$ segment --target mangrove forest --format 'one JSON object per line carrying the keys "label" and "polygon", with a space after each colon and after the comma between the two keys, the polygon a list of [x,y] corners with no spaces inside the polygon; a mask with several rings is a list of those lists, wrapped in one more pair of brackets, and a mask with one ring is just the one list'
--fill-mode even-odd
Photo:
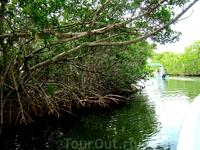
{"label": "mangrove forest", "polygon": [[[0,129],[2,129],[4,124],[12,125],[19,124],[28,124],[34,122],[34,117],[40,117],[53,116],[60,117],[66,114],[75,115],[75,110],[81,108],[110,107],[121,102],[126,100],[127,93],[133,92],[131,84],[136,82],[140,79],[147,79],[150,71],[147,64],[147,59],[153,56],[153,51],[158,43],[162,44],[176,42],[181,34],[179,31],[174,31],[170,25],[178,23],[179,20],[198,0],[136,0],[30,0],[0,0],[0,107]],[[179,59],[183,59],[192,52],[188,49],[185,55]]]}
{"label": "mangrove forest", "polygon": [[192,76],[200,76],[200,40],[196,40],[194,43],[186,47],[184,52],[182,53],[175,53],[167,51],[161,53],[155,54],[154,54],[152,58],[152,62],[159,62],[163,64],[168,73],[169,74],[173,75]]}

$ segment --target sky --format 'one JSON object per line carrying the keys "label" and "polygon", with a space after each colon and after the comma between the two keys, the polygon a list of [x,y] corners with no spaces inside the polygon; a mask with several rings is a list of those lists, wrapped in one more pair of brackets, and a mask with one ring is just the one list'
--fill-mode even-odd
{"label": "sky", "polygon": [[[182,53],[184,52],[184,48],[193,44],[196,40],[200,40],[200,21],[199,17],[200,13],[200,1],[198,1],[195,5],[186,12],[186,14],[184,14],[182,18],[184,18],[190,16],[190,17],[179,22],[174,26],[172,26],[172,29],[182,32],[182,34],[180,37],[180,38],[179,42],[163,45],[158,45],[156,50],[154,51],[158,53],[165,51],[168,51],[178,53]],[[190,15],[192,13],[191,17]],[[192,12],[193,9],[193,13]]]}

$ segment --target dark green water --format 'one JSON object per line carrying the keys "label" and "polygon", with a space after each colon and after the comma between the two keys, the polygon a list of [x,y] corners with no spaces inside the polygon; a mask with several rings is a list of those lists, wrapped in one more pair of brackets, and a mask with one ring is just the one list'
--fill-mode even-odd
{"label": "dark green water", "polygon": [[51,122],[52,121],[46,122],[42,125],[34,125],[30,128],[19,128],[11,130],[1,137],[1,145],[0,149],[36,149],[63,150],[67,149],[71,150],[73,149],[78,150],[100,149],[105,150],[107,149],[112,150],[116,149],[129,150],[152,150],[156,149],[169,150],[176,150],[176,146],[181,125],[186,112],[191,103],[196,96],[200,94],[200,78],[196,77],[171,77],[167,80],[162,80],[154,79],[147,82],[147,86],[140,92],[134,95],[133,99],[124,107],[111,112],[96,114],[98,113],[92,113],[83,117],[81,120],[69,125],[69,123],[63,120],[59,123]]}

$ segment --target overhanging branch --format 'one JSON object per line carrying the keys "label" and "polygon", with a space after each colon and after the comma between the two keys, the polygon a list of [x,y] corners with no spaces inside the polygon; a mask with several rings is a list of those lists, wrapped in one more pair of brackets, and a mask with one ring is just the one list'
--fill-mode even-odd
{"label": "overhanging branch", "polygon": [[[41,67],[57,61],[63,57],[79,50],[84,47],[89,46],[120,46],[127,45],[131,44],[136,43],[149,37],[156,34],[162,30],[166,28],[170,25],[177,21],[185,12],[195,4],[198,0],[195,0],[184,10],[180,13],[173,19],[169,22],[160,28],[152,32],[145,35],[139,37],[133,40],[120,42],[90,42],[86,42],[72,49],[61,53],[57,55],[52,58],[46,60],[36,65],[31,67],[30,69],[33,70],[39,67]],[[63,43],[68,42],[68,40],[64,40]],[[55,45],[59,43],[53,43],[50,45]],[[87,35],[83,35],[81,36],[85,36]],[[35,54],[37,52],[36,50]]]}
{"label": "overhanging branch", "polygon": [[9,33],[11,34],[7,33],[9,34],[4,34],[0,35],[0,38],[5,38],[10,37],[8,38],[17,37],[24,37],[31,36],[31,33]]}

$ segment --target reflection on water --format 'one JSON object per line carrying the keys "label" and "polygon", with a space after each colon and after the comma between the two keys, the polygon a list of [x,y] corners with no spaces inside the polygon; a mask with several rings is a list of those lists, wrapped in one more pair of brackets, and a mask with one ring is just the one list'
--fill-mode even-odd
{"label": "reflection on water", "polygon": [[183,77],[170,77],[169,79],[165,80],[157,80],[153,79],[149,81],[148,82],[150,86],[147,86],[142,93],[144,96],[145,94],[148,98],[150,102],[154,103],[155,107],[156,114],[159,124],[160,122],[160,127],[158,128],[162,129],[151,138],[154,139],[156,140],[150,140],[148,144],[154,147],[157,145],[169,145],[170,149],[176,150],[177,139],[179,134],[179,130],[186,112],[191,102],[200,92],[200,78],[192,77]]}
{"label": "reflection on water", "polygon": [[[92,115],[84,120],[84,125],[77,126],[66,135],[64,135],[62,139],[66,139],[70,137],[69,144],[69,149],[74,149],[77,145],[81,143],[80,141],[91,141],[92,143],[90,146],[82,145],[82,148],[89,149],[87,148],[94,149],[99,149],[97,148],[108,149],[105,147],[109,147],[109,149],[134,149],[137,147],[146,147],[148,138],[157,132],[157,121],[155,115],[154,106],[149,104],[148,100],[144,97],[138,97],[136,102],[132,102],[126,107],[122,109],[100,116]],[[67,141],[59,141],[62,146]],[[64,149],[65,145],[63,148]]]}
{"label": "reflection on water", "polygon": [[200,78],[190,77],[171,77],[168,79],[152,79],[146,82],[147,86],[142,91],[135,94],[133,100],[128,102],[127,106],[121,109],[101,114],[91,114],[83,117],[83,119],[70,126],[68,122],[63,121],[59,123],[51,122],[41,126],[37,125],[8,133],[11,135],[4,135],[1,140],[1,144],[3,144],[0,149],[53,149],[57,149],[61,150],[68,149],[79,149],[83,150],[90,149],[119,149],[148,150],[158,149],[169,150],[167,149],[175,150],[179,133],[179,130],[186,112],[191,102],[200,92]]}

